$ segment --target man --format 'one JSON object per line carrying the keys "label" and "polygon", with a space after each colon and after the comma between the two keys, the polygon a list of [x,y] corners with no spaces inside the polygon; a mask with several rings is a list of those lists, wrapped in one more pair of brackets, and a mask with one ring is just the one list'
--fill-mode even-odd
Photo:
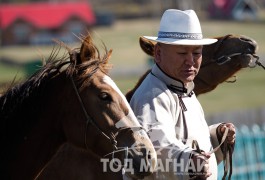
{"label": "man", "polygon": [[233,124],[229,123],[221,123],[208,127],[204,117],[204,113],[201,106],[193,92],[194,85],[193,81],[199,70],[202,59],[202,51],[203,45],[215,43],[217,39],[203,39],[199,20],[196,14],[193,10],[182,11],[171,9],[164,12],[161,19],[158,37],[145,36],[143,37],[156,42],[154,52],[155,63],[151,71],[134,94],[130,102],[131,107],[138,118],[143,127],[147,129],[154,146],[156,147],[158,156],[157,172],[148,177],[151,179],[193,179],[197,178],[204,179],[217,179],[217,164],[223,159],[221,147],[214,153],[209,153],[214,148],[219,145],[225,132],[227,133],[226,141],[232,146],[235,141],[235,128]]}

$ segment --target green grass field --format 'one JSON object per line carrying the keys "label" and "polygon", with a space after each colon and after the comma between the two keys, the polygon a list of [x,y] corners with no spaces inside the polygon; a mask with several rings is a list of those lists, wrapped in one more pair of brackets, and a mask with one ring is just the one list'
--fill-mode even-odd
{"label": "green grass field", "polygon": [[[100,38],[105,43],[107,47],[113,49],[113,54],[110,63],[114,65],[114,69],[118,71],[123,68],[138,68],[146,65],[146,61],[147,57],[140,48],[138,42],[139,36],[146,35],[155,35],[159,25],[159,20],[144,20],[117,21],[115,25],[111,27],[99,27],[94,29],[94,38],[98,43]],[[252,69],[248,68],[238,73],[237,83],[224,83],[216,88],[214,91],[204,95],[198,96],[207,115],[218,112],[231,111],[235,109],[245,109],[265,106],[265,97],[262,96],[265,89],[265,71],[260,67]],[[258,56],[265,58],[265,37],[264,35],[265,23],[249,22],[202,21],[202,28],[204,33],[204,37],[220,36],[232,33],[233,34],[239,34],[248,36],[256,40],[259,45]],[[44,57],[47,58],[53,47],[41,47],[11,47],[7,48],[1,47],[0,52],[0,57],[8,57],[20,63],[24,63]],[[23,79],[25,75],[24,69],[20,66],[13,66],[3,65],[0,61],[0,82],[11,82],[17,73],[17,79]],[[113,77],[113,78],[124,93],[133,87],[141,75],[134,77]],[[71,48],[78,47],[78,45],[69,45]]]}

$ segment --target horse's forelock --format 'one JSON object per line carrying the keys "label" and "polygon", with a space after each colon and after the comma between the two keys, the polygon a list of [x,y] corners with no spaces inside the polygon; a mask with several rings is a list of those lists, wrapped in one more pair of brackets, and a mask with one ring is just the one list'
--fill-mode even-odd
{"label": "horse's forelock", "polygon": [[108,71],[111,69],[112,65],[108,63],[112,53],[112,50],[107,50],[107,49],[104,43],[103,44],[104,50],[104,54],[102,57],[99,50],[93,42],[89,34],[88,37],[83,38],[83,42],[79,52],[74,54],[76,55],[72,57],[70,56],[71,61],[73,62],[67,71],[71,72],[71,75],[74,75],[76,79],[79,83],[81,87],[81,89],[88,85],[92,76],[99,70],[101,70],[104,74],[108,74]]}

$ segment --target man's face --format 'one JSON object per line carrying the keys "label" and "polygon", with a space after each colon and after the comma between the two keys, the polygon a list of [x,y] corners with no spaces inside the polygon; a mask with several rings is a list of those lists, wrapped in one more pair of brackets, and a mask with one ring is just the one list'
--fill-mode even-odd
{"label": "man's face", "polygon": [[172,78],[180,80],[185,84],[192,81],[198,73],[201,64],[202,58],[202,46],[192,46],[174,45],[162,44],[160,43],[155,46],[155,60],[156,62],[163,71]]}

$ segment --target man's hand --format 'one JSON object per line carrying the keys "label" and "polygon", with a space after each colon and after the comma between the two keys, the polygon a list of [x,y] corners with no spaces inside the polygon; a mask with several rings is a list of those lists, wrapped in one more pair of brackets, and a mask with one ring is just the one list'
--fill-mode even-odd
{"label": "man's hand", "polygon": [[196,170],[191,177],[193,177],[190,179],[202,179],[202,180],[206,179],[212,175],[212,174],[209,170],[209,162],[210,154],[203,152],[200,154],[196,152],[194,152],[191,159],[194,166],[193,167],[195,166]]}
{"label": "man's hand", "polygon": [[219,125],[217,129],[217,131],[219,135],[220,136],[222,137],[224,133],[226,128],[228,128],[227,141],[227,143],[233,145],[235,142],[236,137],[236,133],[235,126],[231,123],[224,123],[220,125]]}

